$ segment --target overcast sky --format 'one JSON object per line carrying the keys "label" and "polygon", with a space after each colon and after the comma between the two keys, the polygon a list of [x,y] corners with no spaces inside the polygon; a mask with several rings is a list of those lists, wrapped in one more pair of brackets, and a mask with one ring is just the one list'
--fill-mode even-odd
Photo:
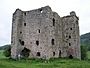
{"label": "overcast sky", "polygon": [[19,8],[24,11],[35,9],[48,5],[52,8],[52,10],[58,13],[61,17],[64,16],[69,15],[69,12],[74,11],[76,12],[77,16],[79,16],[79,21],[80,31],[80,35],[83,34],[90,32],[90,18],[89,20],[90,16],[90,0],[0,0],[0,46],[7,44],[10,44],[11,40],[11,31],[12,17],[12,13],[18,8]]}

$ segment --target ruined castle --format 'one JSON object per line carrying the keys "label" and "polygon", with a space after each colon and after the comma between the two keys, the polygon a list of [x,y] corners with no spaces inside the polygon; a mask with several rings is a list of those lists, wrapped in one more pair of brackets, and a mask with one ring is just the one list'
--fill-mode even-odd
{"label": "ruined castle", "polygon": [[23,11],[19,9],[15,9],[17,10],[13,13],[12,28],[11,43],[11,57],[15,59],[16,58],[18,58],[18,56],[32,58],[40,58],[47,59],[52,58],[65,57],[76,58],[80,59],[81,58],[80,47],[80,43],[79,28],[79,24],[78,22],[79,18],[77,17],[75,12],[73,11],[69,13],[71,14],[63,17],[60,17],[56,12],[52,11],[52,9],[48,6],[44,6],[46,7],[41,7],[41,8],[29,11]]}

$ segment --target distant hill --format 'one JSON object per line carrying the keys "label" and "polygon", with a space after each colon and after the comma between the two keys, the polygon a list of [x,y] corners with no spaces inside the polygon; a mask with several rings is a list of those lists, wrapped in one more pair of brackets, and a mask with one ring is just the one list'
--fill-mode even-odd
{"label": "distant hill", "polygon": [[84,34],[80,36],[80,39],[81,45],[84,45],[88,47],[88,50],[90,50],[90,32],[85,34]]}
{"label": "distant hill", "polygon": [[1,46],[0,45],[0,50],[5,50],[5,49],[10,47],[10,44],[7,45]]}

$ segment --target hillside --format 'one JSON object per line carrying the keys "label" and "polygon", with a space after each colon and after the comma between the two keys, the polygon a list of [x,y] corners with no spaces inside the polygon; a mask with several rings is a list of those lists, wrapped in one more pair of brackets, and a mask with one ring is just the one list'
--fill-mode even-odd
{"label": "hillside", "polygon": [[81,43],[81,45],[84,45],[88,47],[88,50],[90,50],[90,32],[82,35],[81,35],[80,39]]}
{"label": "hillside", "polygon": [[2,46],[1,45],[0,50],[5,50],[5,49],[10,47],[10,44]]}
{"label": "hillside", "polygon": [[90,44],[90,33],[86,33],[86,34],[81,35],[80,40],[81,38],[81,44]]}

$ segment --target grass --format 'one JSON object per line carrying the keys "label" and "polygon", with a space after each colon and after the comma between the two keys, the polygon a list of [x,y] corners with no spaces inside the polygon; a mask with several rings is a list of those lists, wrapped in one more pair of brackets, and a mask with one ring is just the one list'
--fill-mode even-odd
{"label": "grass", "polygon": [[[88,61],[82,61],[74,59],[53,59],[45,61],[45,60],[36,59],[22,60],[17,60],[17,61],[10,59],[4,57],[2,52],[4,51],[0,51],[0,68],[90,68],[90,61],[86,60]],[[90,52],[88,52],[88,58],[90,56]]]}
{"label": "grass", "polygon": [[88,59],[90,59],[90,51],[88,51],[87,54]]}
{"label": "grass", "polygon": [[2,59],[7,58],[3,55],[3,51],[5,50],[0,50],[0,59]]}

